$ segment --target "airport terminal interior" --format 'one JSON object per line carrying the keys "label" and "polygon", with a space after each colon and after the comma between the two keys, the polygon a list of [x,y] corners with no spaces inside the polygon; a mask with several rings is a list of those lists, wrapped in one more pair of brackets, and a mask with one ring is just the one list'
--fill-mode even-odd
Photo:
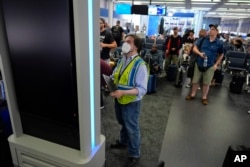
{"label": "airport terminal interior", "polygon": [[[166,12],[164,16],[158,15],[157,20],[151,19],[155,17],[141,17],[143,21],[139,22],[138,31],[143,43],[143,51],[149,51],[154,43],[161,52],[162,57],[164,58],[164,45],[166,34],[160,33],[154,23],[158,24],[162,17],[165,22],[165,30],[170,30],[168,35],[172,34],[174,27],[181,28],[179,34],[183,35],[184,31],[187,27],[195,29],[196,18],[203,18],[205,21],[199,24],[199,29],[203,29],[209,30],[209,24],[215,24],[217,28],[223,32],[221,39],[225,41],[224,34],[229,35],[229,39],[240,38],[244,41],[244,53],[242,54],[237,51],[232,51],[228,53],[220,67],[221,82],[211,85],[208,95],[208,105],[202,104],[202,82],[194,99],[186,100],[186,96],[190,94],[192,87],[188,86],[189,82],[187,78],[187,64],[179,63],[176,69],[181,71],[181,80],[177,83],[177,79],[169,80],[164,70],[163,70],[155,76],[156,83],[155,90],[146,94],[142,101],[140,118],[141,140],[141,156],[136,167],[229,167],[223,165],[229,146],[245,146],[250,148],[250,76],[250,28],[250,2],[242,0],[182,0],[160,1],[146,1],[138,0],[131,3],[144,5],[149,3],[167,6],[168,14]],[[100,91],[104,101],[104,105],[97,111],[100,116],[99,120],[101,134],[105,136],[105,162],[102,166],[109,167],[122,167],[125,165],[128,155],[127,149],[111,149],[110,145],[118,139],[121,126],[118,124],[115,113],[114,100],[105,87]],[[7,167],[14,167],[9,146],[8,139],[12,132],[8,109],[3,79],[1,75],[0,82],[0,110],[1,114],[0,133],[0,166]],[[128,16],[119,16],[119,14],[114,14],[115,18],[109,18],[108,13],[109,3],[113,3],[111,6],[115,8],[115,4],[131,4],[130,0],[120,0],[112,1],[100,0],[101,13],[101,17],[107,21],[111,19],[114,25],[116,20],[121,20],[122,27],[131,26],[131,33],[136,33],[136,23],[128,22]],[[233,92],[231,86],[235,75],[243,77],[244,82],[238,92]],[[65,15],[67,22],[65,27],[69,34],[66,38],[70,41],[71,30],[74,28],[69,26],[71,20]],[[112,62],[111,69],[117,63],[120,55],[115,58],[113,52],[110,52]],[[76,138],[78,143],[74,143],[72,148],[80,150],[80,138]],[[186,9],[185,16],[172,16],[176,13],[180,14],[182,9]],[[143,23],[146,19],[148,23],[147,29],[143,31]],[[74,53],[75,51],[70,50],[73,45],[69,41],[69,52]],[[76,102],[71,101],[73,107],[77,106]],[[199,13],[199,17],[195,17],[191,14]],[[180,54],[179,61],[182,61],[182,54]],[[26,127],[32,129],[27,123]],[[75,88],[69,87],[74,90],[77,95]],[[188,12],[191,16],[186,17]],[[64,104],[69,102],[65,99]],[[196,12],[191,11],[192,7]],[[80,137],[77,131],[76,136]],[[67,120],[67,114],[64,118]],[[65,142],[70,144],[70,141]],[[236,34],[229,34],[232,32]],[[158,36],[160,40],[156,39]]]}

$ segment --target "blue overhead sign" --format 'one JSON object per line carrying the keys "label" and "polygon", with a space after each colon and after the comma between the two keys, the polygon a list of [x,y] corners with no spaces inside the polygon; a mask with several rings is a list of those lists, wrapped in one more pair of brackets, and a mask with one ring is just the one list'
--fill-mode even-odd
{"label": "blue overhead sign", "polygon": [[185,13],[177,12],[173,14],[173,17],[194,17],[194,13]]}

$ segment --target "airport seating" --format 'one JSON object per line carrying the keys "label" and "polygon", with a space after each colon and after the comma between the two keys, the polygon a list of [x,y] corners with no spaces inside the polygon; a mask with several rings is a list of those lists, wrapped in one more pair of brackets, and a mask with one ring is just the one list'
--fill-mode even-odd
{"label": "airport seating", "polygon": [[156,44],[158,49],[158,51],[160,51],[162,55],[163,58],[165,58],[164,54],[165,52],[164,46],[163,46],[165,42],[165,39],[156,39],[146,38],[145,40],[145,44],[144,42],[142,50],[141,55],[145,54],[147,51],[151,50],[153,44]]}
{"label": "airport seating", "polygon": [[147,43],[147,41],[144,45],[144,48],[147,49],[151,49],[153,44],[155,43]]}
{"label": "airport seating", "polygon": [[161,51],[165,50],[163,48],[163,44],[156,44],[158,49],[159,50],[163,50]]}
{"label": "airport seating", "polygon": [[246,90],[249,91],[250,91],[250,84],[249,86],[250,78],[250,53],[246,53],[246,74],[247,72],[246,77]]}
{"label": "airport seating", "polygon": [[249,73],[250,73],[250,53],[246,53],[246,68]]}
{"label": "airport seating", "polygon": [[143,48],[148,50],[151,49],[153,44],[156,44],[159,51],[160,49],[163,53],[164,49],[163,45],[165,42],[165,40],[163,39],[155,39],[157,40],[154,39],[146,38],[143,44]]}
{"label": "airport seating", "polygon": [[147,51],[145,48],[142,48],[140,52],[140,55],[143,59]]}
{"label": "airport seating", "polygon": [[230,71],[232,73],[240,73],[245,76],[245,86],[244,90],[246,90],[249,94],[250,92],[250,53],[239,52],[231,51],[227,54],[226,58],[228,63],[226,67],[226,69]]}
{"label": "airport seating", "polygon": [[143,47],[146,41],[146,39],[144,38],[140,38],[142,43],[142,45]]}
{"label": "airport seating", "polygon": [[162,46],[165,42],[165,39],[157,39],[156,42],[156,44],[161,44]]}
{"label": "airport seating", "polygon": [[231,72],[245,72],[246,70],[246,53],[242,52],[233,51],[229,51],[226,55],[226,62],[227,64],[226,69],[230,71]]}
{"label": "airport seating", "polygon": [[155,43],[155,39],[150,38],[146,38],[145,43],[153,43],[151,44]]}

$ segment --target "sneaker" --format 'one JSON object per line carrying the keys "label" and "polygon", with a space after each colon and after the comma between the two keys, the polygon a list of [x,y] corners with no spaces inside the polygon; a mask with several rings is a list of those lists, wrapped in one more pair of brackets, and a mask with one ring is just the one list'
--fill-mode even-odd
{"label": "sneaker", "polygon": [[202,103],[203,105],[207,105],[208,104],[208,100],[206,99],[202,99]]}
{"label": "sneaker", "polygon": [[191,94],[185,97],[187,98],[184,99],[188,100],[192,100],[196,97],[192,96],[191,95]]}

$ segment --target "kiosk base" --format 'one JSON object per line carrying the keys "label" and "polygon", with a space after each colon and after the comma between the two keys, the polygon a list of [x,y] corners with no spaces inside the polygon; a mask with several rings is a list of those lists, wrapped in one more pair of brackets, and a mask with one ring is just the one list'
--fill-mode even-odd
{"label": "kiosk base", "polygon": [[12,156],[14,167],[24,166],[47,167],[103,167],[105,163],[105,138],[102,134],[100,137],[100,142],[88,157],[81,157],[80,151],[54,143],[50,142],[31,136],[27,135],[23,135],[17,138],[12,134],[8,139]]}

